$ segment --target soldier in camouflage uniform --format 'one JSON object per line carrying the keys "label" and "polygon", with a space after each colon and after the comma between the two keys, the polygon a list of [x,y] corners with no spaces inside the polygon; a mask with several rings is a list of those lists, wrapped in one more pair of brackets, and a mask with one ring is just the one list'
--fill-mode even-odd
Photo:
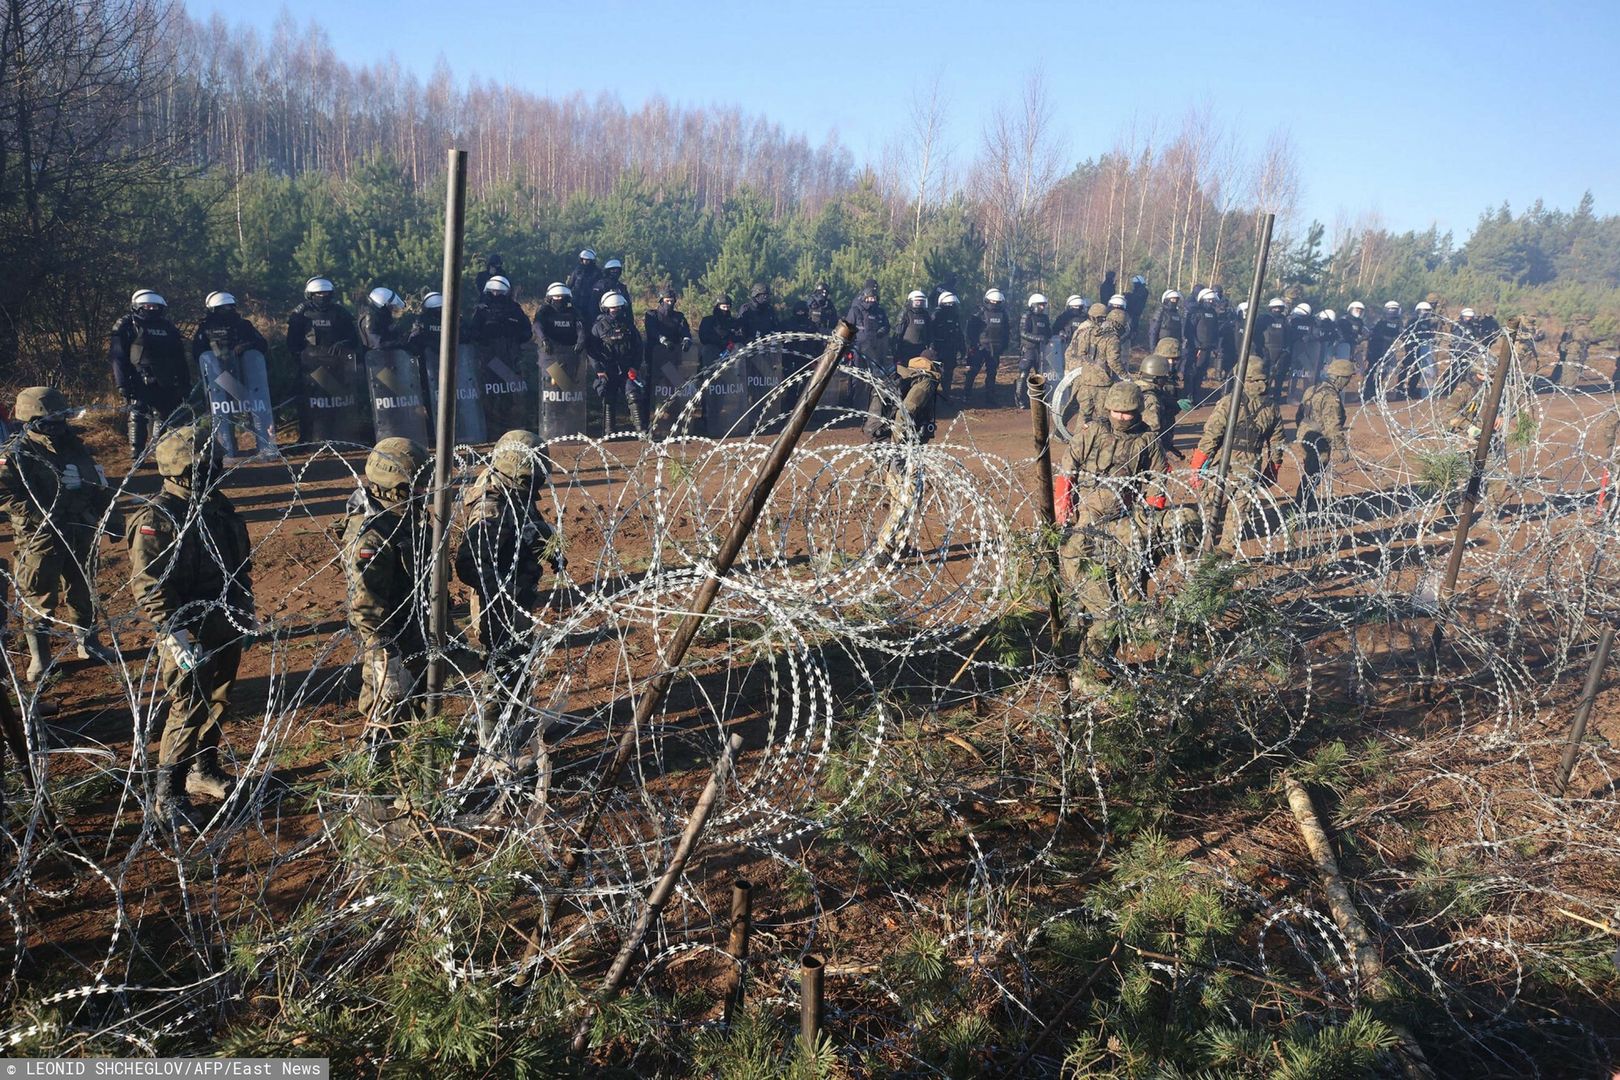
{"label": "soldier in camouflage uniform", "polygon": [[236,780],[219,765],[222,722],[236,678],[245,636],[258,631],[251,581],[251,546],[246,525],[228,498],[214,486],[221,462],[219,449],[206,426],[187,426],[166,433],[154,451],[163,489],[131,516],[127,534],[134,595],[142,611],[158,628],[157,648],[167,712],[160,746],[155,814],[183,826],[195,823],[189,796],[226,799]]}
{"label": "soldier in camouflage uniform", "polygon": [[1174,366],[1179,359],[1181,351],[1180,341],[1165,337],[1157,343],[1152,354],[1144,358],[1134,381],[1143,390],[1144,400],[1141,420],[1157,436],[1160,447],[1167,454],[1174,454],[1172,431],[1181,407],[1174,394]]}
{"label": "soldier in camouflage uniform", "polygon": [[1558,362],[1551,381],[1562,387],[1571,388],[1579,384],[1582,370],[1586,367],[1594,340],[1588,317],[1579,314],[1572,321],[1571,325],[1562,332],[1558,344]]}
{"label": "soldier in camouflage uniform", "polygon": [[[1230,459],[1229,490],[1220,524],[1220,548],[1236,555],[1247,516],[1261,505],[1258,484],[1275,482],[1282,458],[1282,421],[1278,410],[1266,400],[1267,376],[1262,357],[1250,355],[1241,394],[1229,393],[1218,401],[1204,425],[1204,433],[1189,463],[1196,473],[1209,461],[1218,459],[1225,442],[1228,418],[1234,407],[1239,412]],[[1201,481],[1195,478],[1194,487],[1201,487]]]}
{"label": "soldier in camouflage uniform", "polygon": [[541,440],[532,431],[512,430],[501,436],[491,452],[490,463],[465,495],[466,526],[455,564],[457,575],[478,596],[480,635],[486,653],[484,699],[480,706],[478,735],[481,749],[506,767],[513,764],[534,733],[534,714],[527,699],[531,682],[527,658],[533,641],[543,563],[549,563],[558,575],[566,568],[553,528],[536,504],[546,485],[549,467]]}
{"label": "soldier in camouflage uniform", "polygon": [[28,619],[24,634],[30,656],[26,679],[37,683],[51,665],[49,629],[60,593],[64,592],[79,657],[112,664],[117,654],[102,644],[96,629],[92,563],[101,519],[112,501],[112,493],[93,457],[67,421],[68,404],[58,389],[32,386],[17,394],[14,417],[25,427],[8,445],[0,478],[0,503],[12,522],[15,547],[15,577]]}
{"label": "soldier in camouflage uniform", "polygon": [[1077,415],[1080,423],[1088,423],[1102,416],[1103,408],[1102,399],[1112,385],[1127,376],[1121,356],[1120,338],[1117,326],[1109,321],[1109,310],[1103,302],[1090,305],[1087,319],[1074,334],[1065,352],[1065,372],[1080,370],[1073,383],[1072,404],[1065,409],[1065,420]]}
{"label": "soldier in camouflage uniform", "polygon": [[1080,653],[1095,676],[1107,675],[1101,665],[1113,654],[1114,634],[1107,620],[1122,598],[1122,590],[1142,561],[1142,548],[1148,530],[1137,503],[1162,511],[1168,503],[1154,479],[1165,471],[1165,458],[1156,435],[1142,421],[1143,394],[1134,383],[1120,381],[1106,391],[1102,402],[1107,415],[1084,426],[1070,443],[1063,467],[1072,492],[1071,513],[1060,548],[1060,569],[1082,630]]}
{"label": "soldier in camouflage uniform", "polygon": [[386,757],[390,744],[404,735],[399,726],[411,717],[412,695],[426,663],[426,600],[418,585],[426,585],[428,544],[419,485],[426,477],[427,451],[411,439],[392,437],[379,441],[366,462],[363,485],[349,499],[342,536],[341,554],[347,582],[350,627],[357,640],[363,674],[359,708],[367,723],[367,742],[380,757]]}
{"label": "soldier in camouflage uniform", "polygon": [[1296,438],[1302,448],[1303,462],[1300,482],[1295,497],[1296,507],[1306,514],[1319,508],[1319,487],[1330,466],[1333,454],[1348,452],[1345,430],[1347,421],[1342,395],[1355,373],[1354,365],[1347,359],[1336,359],[1328,363],[1324,379],[1306,391],[1295,413]]}

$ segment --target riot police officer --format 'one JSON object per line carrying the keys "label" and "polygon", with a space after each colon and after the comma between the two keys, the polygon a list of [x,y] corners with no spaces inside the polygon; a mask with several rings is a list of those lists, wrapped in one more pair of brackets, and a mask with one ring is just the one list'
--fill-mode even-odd
{"label": "riot police officer", "polygon": [[548,359],[558,359],[570,356],[582,350],[585,330],[582,316],[574,307],[572,290],[562,283],[554,282],[548,286],[545,300],[537,312],[534,320],[541,350]]}
{"label": "riot police officer", "polygon": [[827,334],[833,332],[838,322],[838,311],[831,297],[829,284],[824,280],[819,280],[816,285],[807,306],[807,312],[815,332]]}
{"label": "riot police officer", "polygon": [[928,307],[926,294],[919,290],[912,290],[907,297],[907,301],[894,332],[894,362],[897,366],[921,354],[932,342],[932,321]]}
{"label": "riot police officer", "polygon": [[959,300],[955,292],[947,290],[940,293],[933,315],[933,345],[939,368],[939,397],[949,400],[955,368],[966,353],[964,331],[961,320]]}
{"label": "riot police officer", "polygon": [[565,282],[587,328],[596,316],[596,309],[591,306],[597,296],[597,286],[604,272],[597,265],[597,255],[593,249],[585,248],[579,252],[578,264]]}
{"label": "riot police officer", "polygon": [[192,384],[180,330],[166,317],[167,302],[153,290],[140,289],[131,296],[131,311],[116,323],[110,335],[109,356],[117,386],[128,408],[128,435],[133,456],[138,460],[145,450],[153,424],[163,426],[188,398]]}
{"label": "riot police officer", "polygon": [[240,358],[245,352],[254,351],[264,354],[269,350],[267,341],[251,322],[239,313],[235,297],[228,292],[216,291],[208,295],[205,302],[205,316],[200,322],[192,338],[191,349],[193,363],[200,363],[203,353],[210,352],[222,359],[229,357]]}
{"label": "riot police officer", "polygon": [[366,350],[400,348],[404,346],[408,334],[400,318],[404,308],[404,301],[394,290],[384,287],[376,287],[368,294],[367,303],[358,320],[357,331],[360,341]]}
{"label": "riot police officer", "polygon": [[469,320],[468,336],[470,343],[490,349],[502,356],[511,355],[520,347],[533,339],[534,330],[528,316],[511,296],[511,285],[506,277],[496,274],[484,284],[480,299]]}
{"label": "riot police officer", "polygon": [[603,296],[601,312],[591,329],[586,348],[595,372],[593,389],[601,400],[603,409],[603,435],[615,433],[617,404],[622,401],[626,402],[633,426],[639,431],[645,431],[644,415],[644,388],[638,370],[644,350],[642,340],[630,316],[628,300],[619,292],[610,292]]}
{"label": "riot police officer", "polygon": [[778,331],[778,321],[769,284],[757,283],[750,289],[750,297],[737,316],[742,343],[746,343]]}
{"label": "riot police officer", "polygon": [[1015,407],[1028,408],[1027,382],[1031,372],[1044,370],[1044,353],[1052,334],[1050,318],[1047,313],[1047,298],[1042,293],[1033,293],[1028,298],[1026,311],[1020,320],[1019,333],[1021,350],[1018,381],[1015,385],[1014,398]]}
{"label": "riot police officer", "polygon": [[[317,403],[342,410],[356,417],[360,416],[358,389],[362,384],[358,367],[360,339],[354,318],[344,306],[335,300],[333,283],[325,277],[314,277],[306,283],[304,301],[290,313],[287,324],[287,346],[302,383],[299,401],[300,438],[309,441],[317,436],[311,426]],[[342,385],[335,388],[321,385],[312,379],[323,369],[331,373]],[[332,402],[333,397],[347,399],[346,404]]]}
{"label": "riot police officer", "polygon": [[1005,298],[1000,289],[990,288],[984,295],[982,303],[969,318],[966,327],[966,338],[969,351],[965,367],[964,404],[972,388],[979,370],[984,370],[984,398],[987,405],[995,405],[995,381],[1000,356],[1007,351],[1012,335],[1012,317],[1005,307]]}

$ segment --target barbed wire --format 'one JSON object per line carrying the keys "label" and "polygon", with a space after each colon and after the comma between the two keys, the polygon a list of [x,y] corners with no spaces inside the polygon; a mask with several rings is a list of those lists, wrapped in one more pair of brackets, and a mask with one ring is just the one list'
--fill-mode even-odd
{"label": "barbed wire", "polygon": [[[1110,556],[1121,564],[1111,612],[1122,658],[1108,685],[1075,684],[1072,659],[1035,648],[1048,583],[1025,464],[979,449],[968,413],[922,439],[893,380],[864,362],[843,365],[767,505],[587,846],[580,817],[644,687],[811,371],[782,363],[827,339],[775,334],[700,372],[651,417],[657,438],[567,436],[549,443],[542,506],[566,559],[528,633],[517,681],[485,676],[473,618],[447,658],[451,680],[403,765],[381,772],[363,751],[336,516],[359,483],[364,446],[323,443],[228,469],[218,480],[250,522],[260,621],[223,747],[241,782],[196,835],[175,832],[147,813],[158,784],[151,750],[165,698],[150,623],[139,612],[110,510],[95,575],[103,629],[122,650],[117,664],[30,685],[7,657],[6,681],[25,718],[28,769],[8,774],[2,915],[11,952],[6,1046],[154,1051],[269,997],[298,1017],[341,1005],[355,976],[399,962],[402,942],[434,942],[425,962],[455,984],[505,988],[620,940],[675,846],[696,792],[734,731],[746,741],[703,844],[723,856],[689,869],[635,980],[645,990],[668,986],[678,965],[716,963],[726,876],[751,863],[798,899],[759,916],[751,968],[757,1003],[791,1000],[798,958],[833,945],[841,921],[881,934],[884,918],[938,938],[959,993],[1032,1039],[1057,983],[1035,958],[1047,929],[1065,921],[1105,927],[1111,912],[1091,906],[1040,911],[1030,893],[1062,895],[1105,869],[1121,804],[1132,798],[1121,747],[1172,757],[1181,798],[1242,790],[1310,754],[1349,717],[1389,750],[1353,817],[1373,837],[1418,803],[1443,804],[1451,856],[1467,861],[1465,916],[1415,905],[1425,873],[1394,857],[1361,879],[1357,894],[1387,945],[1457,1029],[1461,1054],[1486,1069],[1537,1070],[1526,1032],[1607,1062],[1614,1039],[1584,1020],[1522,1009],[1526,967],[1563,966],[1596,1012],[1609,1009],[1581,962],[1607,946],[1550,923],[1556,905],[1600,921],[1614,914],[1617,757],[1605,742],[1583,745],[1569,798],[1554,794],[1547,772],[1590,640],[1617,615],[1615,497],[1615,393],[1593,368],[1549,380],[1516,352],[1457,589],[1439,594],[1472,444],[1450,413],[1484,352],[1462,326],[1398,340],[1391,357],[1423,356],[1410,398],[1388,377],[1359,410],[1309,513],[1283,488],[1236,476],[1223,494],[1248,517],[1233,560],[1210,559],[1215,479],[1177,470],[1162,481],[1173,511],[1135,516]],[[1368,992],[1351,948],[1271,849],[1245,854],[1295,887],[1259,890],[1217,843],[1195,872],[1246,918],[1248,951],[1217,966],[1308,988],[1333,1008],[1358,1005]],[[854,972],[830,1012],[857,1039],[848,1052],[907,1055],[919,1026],[882,959]],[[547,907],[560,896],[569,904],[520,960],[508,912]],[[714,436],[711,386],[773,371]],[[860,854],[882,829],[948,838],[895,861]],[[496,752],[479,738],[479,717],[492,708],[525,745]],[[458,445],[452,474],[463,489],[491,464],[485,450]],[[388,1017],[356,1009],[356,1037],[376,1040]],[[863,434],[869,400],[892,420],[881,441]],[[135,469],[115,492],[126,510],[144,502]],[[42,617],[12,590],[11,626]],[[1187,986],[1214,974],[1183,966],[1162,974]],[[1304,458],[1290,445],[1282,474],[1300,476]],[[1401,716],[1402,689],[1430,693]],[[587,856],[571,878],[562,862],[578,846]],[[40,702],[59,696],[69,708],[46,719]],[[714,1022],[666,1017],[673,1029]]]}

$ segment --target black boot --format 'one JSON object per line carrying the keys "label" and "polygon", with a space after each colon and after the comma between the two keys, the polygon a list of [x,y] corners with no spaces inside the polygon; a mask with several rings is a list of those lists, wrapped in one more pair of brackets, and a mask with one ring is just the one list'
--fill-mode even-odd
{"label": "black boot", "polygon": [[187,765],[160,765],[158,788],[153,807],[154,814],[161,821],[169,824],[177,830],[199,830],[199,817],[189,800],[186,789]]}
{"label": "black boot", "polygon": [[1021,372],[1014,385],[1013,401],[1015,408],[1026,411],[1029,407],[1029,401],[1027,392],[1028,378],[1028,373]]}
{"label": "black boot", "polygon": [[147,445],[149,433],[149,418],[142,406],[131,404],[128,416],[128,435],[133,459],[138,462]]}

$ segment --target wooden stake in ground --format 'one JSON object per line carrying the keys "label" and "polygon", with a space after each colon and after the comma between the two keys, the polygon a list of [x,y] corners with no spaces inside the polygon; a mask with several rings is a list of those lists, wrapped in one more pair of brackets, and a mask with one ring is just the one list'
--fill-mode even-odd
{"label": "wooden stake in ground", "polygon": [[[1313,859],[1334,920],[1352,947],[1356,964],[1366,984],[1366,995],[1373,1003],[1391,996],[1393,986],[1382,963],[1381,956],[1359,915],[1344,881],[1328,837],[1321,824],[1310,795],[1298,781],[1286,776],[1284,781],[1290,806],[1301,834]],[[1397,1056],[1406,1077],[1432,1080],[1433,1075],[1419,1043],[1405,1026],[1392,1021],[1385,1021],[1397,1037]]]}

